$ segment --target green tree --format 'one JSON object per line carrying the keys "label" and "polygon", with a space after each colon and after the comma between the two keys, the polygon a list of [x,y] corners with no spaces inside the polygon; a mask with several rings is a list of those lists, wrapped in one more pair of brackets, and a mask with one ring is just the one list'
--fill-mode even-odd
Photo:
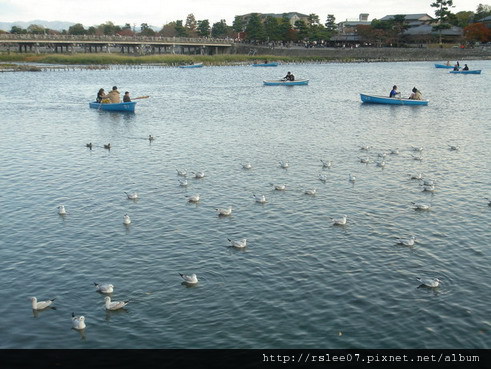
{"label": "green tree", "polygon": [[27,30],[17,26],[12,26],[10,32],[12,34],[26,34],[27,32]]}
{"label": "green tree", "polygon": [[475,14],[474,21],[479,21],[486,17],[491,15],[491,6],[489,5],[487,5],[479,4],[476,10]]}
{"label": "green tree", "polygon": [[192,32],[196,31],[197,26],[197,22],[194,15],[192,13],[187,16],[185,24],[185,28]]}
{"label": "green tree", "polygon": [[331,14],[328,14],[327,17],[325,25],[327,31],[333,33],[337,31],[337,25],[335,21],[335,16]]}
{"label": "green tree", "polygon": [[40,25],[32,24],[28,26],[27,31],[28,33],[33,34],[43,34],[47,33],[48,30],[44,27]]}
{"label": "green tree", "polygon": [[183,25],[183,21],[181,20],[177,20],[174,27],[176,32],[176,36],[181,37],[187,37],[187,33],[186,29]]}
{"label": "green tree", "polygon": [[320,24],[320,19],[318,15],[312,13],[312,14],[309,15],[307,19],[308,19],[308,25],[311,26],[317,25]]}
{"label": "green tree", "polygon": [[98,28],[98,29],[102,34],[107,35],[114,35],[121,30],[121,27],[119,26],[114,25],[113,22],[109,21],[105,23],[100,25]]}
{"label": "green tree", "polygon": [[299,39],[308,39],[309,37],[308,27],[305,21],[303,20],[299,20],[295,21],[295,29],[297,30]]}
{"label": "green tree", "polygon": [[225,37],[228,33],[229,28],[226,23],[226,21],[222,19],[220,22],[214,23],[212,27],[211,32],[212,37],[216,37],[217,38],[221,37]]}
{"label": "green tree", "polygon": [[449,23],[455,26],[459,27],[464,28],[470,24],[473,20],[475,15],[474,12],[470,11],[462,11],[455,14],[453,14],[449,15],[449,20],[448,18]]}
{"label": "green tree", "polygon": [[279,41],[283,38],[280,32],[279,21],[278,19],[272,16],[268,16],[265,21],[264,23],[264,27],[265,33],[268,39],[274,41]]}
{"label": "green tree", "polygon": [[199,20],[197,23],[197,32],[199,36],[201,36],[205,37],[210,35],[211,28],[210,27],[210,23],[208,19],[204,19],[206,20]]}
{"label": "green tree", "polygon": [[451,25],[447,22],[451,13],[449,9],[453,7],[453,0],[435,0],[435,2],[431,3],[430,7],[436,8],[435,13],[437,19],[437,25],[432,28],[439,33],[439,43],[442,44],[442,30],[451,28]]}
{"label": "green tree", "polygon": [[155,31],[151,28],[149,27],[147,23],[142,23],[140,27],[140,35],[145,36],[155,36]]}
{"label": "green tree", "polygon": [[248,40],[265,41],[266,39],[266,35],[264,29],[264,27],[262,23],[258,13],[252,13],[250,17],[245,30],[246,34],[246,39]]}
{"label": "green tree", "polygon": [[87,31],[81,23],[76,23],[78,24],[73,25],[68,28],[68,34],[75,35],[83,35],[87,34]]}
{"label": "green tree", "polygon": [[233,30],[238,33],[240,32],[244,32],[246,27],[246,24],[242,16],[235,16],[232,26]]}
{"label": "green tree", "polygon": [[285,13],[279,21],[278,24],[279,32],[281,39],[282,40],[287,42],[288,41],[297,41],[298,39],[298,33],[294,30],[286,13]]}

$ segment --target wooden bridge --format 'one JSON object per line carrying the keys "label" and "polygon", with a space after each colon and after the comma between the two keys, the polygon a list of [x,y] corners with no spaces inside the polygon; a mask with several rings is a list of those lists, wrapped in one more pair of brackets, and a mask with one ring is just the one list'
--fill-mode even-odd
{"label": "wooden bridge", "polygon": [[131,36],[103,36],[81,35],[50,35],[28,34],[0,34],[0,50],[9,51],[13,48],[19,52],[40,53],[70,53],[83,52],[87,53],[114,52],[136,54],[140,55],[153,54],[191,54],[210,55],[227,53],[233,44],[233,40],[229,39],[201,38],[155,37]]}

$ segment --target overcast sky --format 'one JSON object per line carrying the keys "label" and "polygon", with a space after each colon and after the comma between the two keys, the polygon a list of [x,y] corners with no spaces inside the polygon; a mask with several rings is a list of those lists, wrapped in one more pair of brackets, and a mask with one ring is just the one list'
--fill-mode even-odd
{"label": "overcast sky", "polygon": [[[181,20],[185,21],[188,14],[194,14],[196,20],[208,19],[212,24],[225,18],[228,25],[232,25],[234,16],[253,12],[262,13],[273,13],[296,12],[307,14],[317,14],[323,24],[329,14],[334,14],[337,22],[349,19],[357,19],[360,13],[369,13],[369,20],[380,18],[388,14],[404,14],[427,13],[433,17],[435,9],[430,6],[433,0],[346,0],[342,1],[312,0],[297,1],[285,0],[254,0],[242,1],[220,0],[111,0],[0,0],[0,22],[29,21],[35,20],[62,21],[81,23],[86,27],[111,21],[118,26],[127,23],[139,25],[143,23],[159,27],[174,20]],[[453,12],[464,11],[475,11],[479,3],[487,4],[487,0],[454,0]]]}

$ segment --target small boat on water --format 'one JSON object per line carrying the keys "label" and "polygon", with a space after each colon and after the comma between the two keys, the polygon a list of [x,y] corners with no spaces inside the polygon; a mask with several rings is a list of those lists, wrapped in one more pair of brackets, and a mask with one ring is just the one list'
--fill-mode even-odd
{"label": "small boat on water", "polygon": [[106,103],[90,102],[88,107],[92,108],[105,111],[129,112],[134,112],[135,110],[135,106],[137,102],[133,102],[111,103]]}
{"label": "small boat on water", "polygon": [[463,70],[455,71],[457,70],[453,70],[448,73],[459,74],[481,74],[481,70]]}
{"label": "small boat on water", "polygon": [[265,80],[263,81],[264,85],[269,86],[276,86],[283,85],[287,86],[302,85],[308,85],[309,81],[308,79],[301,79],[292,81],[288,80]]}
{"label": "small boat on water", "polygon": [[203,67],[203,63],[196,63],[194,64],[184,65],[180,65],[179,68],[198,68]]}
{"label": "small boat on water", "polygon": [[392,98],[384,96],[371,95],[365,94],[360,94],[361,99],[363,103],[387,104],[394,105],[428,105],[429,100],[417,100],[402,98]]}
{"label": "small boat on water", "polygon": [[441,64],[434,64],[435,66],[435,68],[439,68],[452,69],[455,67],[451,65]]}
{"label": "small boat on water", "polygon": [[270,62],[266,63],[260,63],[252,64],[253,67],[275,67],[279,65],[279,63],[277,62]]}

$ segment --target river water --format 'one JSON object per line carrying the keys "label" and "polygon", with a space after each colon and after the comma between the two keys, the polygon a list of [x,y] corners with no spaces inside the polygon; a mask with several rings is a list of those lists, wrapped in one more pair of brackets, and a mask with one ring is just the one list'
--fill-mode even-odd
{"label": "river water", "polygon": [[[245,66],[206,67],[197,69],[161,68],[90,70],[1,74],[1,167],[0,310],[1,348],[490,348],[490,233],[491,207],[485,197],[491,197],[490,175],[491,61],[464,61],[473,69],[483,69],[482,75],[453,75],[426,62],[355,64],[291,64],[268,69]],[[88,108],[100,87],[108,90],[114,85],[134,96],[151,96],[138,102],[135,114],[110,113]],[[360,103],[359,92],[387,95],[394,83],[405,96],[415,85],[430,102],[426,107],[368,105]],[[114,284],[113,300],[131,300],[124,311],[105,312],[103,295],[95,291],[94,282]],[[287,71],[310,80],[309,86],[262,86],[262,80],[283,77]],[[29,299],[32,295],[41,300],[55,298],[55,308],[33,313]],[[188,178],[188,187],[179,186],[176,169],[206,172],[203,179]],[[421,183],[408,175],[418,173],[436,182],[434,192],[422,191]],[[87,327],[82,333],[71,329],[71,313],[85,316]],[[438,277],[442,282],[438,288],[421,287],[417,277]],[[200,282],[193,287],[183,285],[179,273],[196,273]],[[397,147],[399,154],[388,154],[383,168],[377,166],[378,154]],[[229,239],[247,238],[246,249],[230,248]],[[215,208],[233,206],[232,216],[218,218]],[[431,211],[414,211],[412,201],[431,203]],[[415,246],[396,245],[396,239],[416,236]],[[332,226],[331,218],[349,217],[346,226]],[[199,204],[188,203],[186,195],[201,194]],[[139,193],[138,201],[127,200],[124,191]],[[266,204],[256,203],[252,195],[266,195]],[[57,205],[63,204],[69,214],[58,216]],[[286,184],[286,191],[274,191],[272,184]],[[321,159],[332,161],[332,168],[322,168]],[[123,225],[124,213],[133,219],[130,226]],[[318,189],[314,197],[303,193],[312,187]],[[289,169],[279,167],[279,161],[289,161]],[[370,157],[371,163],[361,164],[360,157]],[[371,147],[368,153],[359,149],[366,144]],[[350,173],[357,178],[354,183],[347,180]],[[423,147],[421,155],[411,147]],[[241,168],[248,161],[253,169]],[[92,151],[84,145],[93,142]]]}

